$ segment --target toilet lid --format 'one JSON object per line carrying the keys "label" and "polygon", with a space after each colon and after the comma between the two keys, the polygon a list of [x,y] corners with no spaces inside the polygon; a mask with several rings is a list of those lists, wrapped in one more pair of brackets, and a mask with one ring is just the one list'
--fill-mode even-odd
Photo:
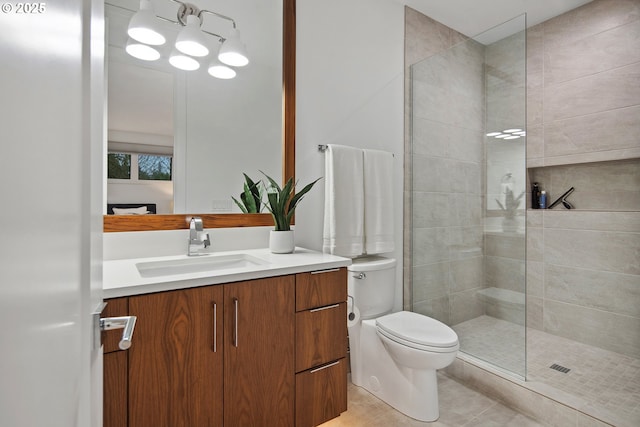
{"label": "toilet lid", "polygon": [[413,343],[434,347],[444,348],[458,346],[458,336],[450,327],[439,321],[426,316],[411,312],[403,311],[395,313],[389,314],[376,319],[376,326],[388,334]]}

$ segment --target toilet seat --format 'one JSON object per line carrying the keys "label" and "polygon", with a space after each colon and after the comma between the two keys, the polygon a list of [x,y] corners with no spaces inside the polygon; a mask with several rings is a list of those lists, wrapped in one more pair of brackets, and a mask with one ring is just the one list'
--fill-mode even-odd
{"label": "toilet seat", "polygon": [[405,311],[389,314],[376,319],[376,328],[379,333],[392,340],[398,343],[418,350],[436,352],[441,353],[457,351],[459,347],[459,343],[457,335],[452,329],[443,323],[435,319],[416,313]]}

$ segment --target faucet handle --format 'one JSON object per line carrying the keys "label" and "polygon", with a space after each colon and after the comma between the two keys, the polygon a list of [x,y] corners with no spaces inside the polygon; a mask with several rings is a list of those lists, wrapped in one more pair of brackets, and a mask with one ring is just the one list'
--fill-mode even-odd
{"label": "faucet handle", "polygon": [[202,241],[204,245],[205,249],[206,248],[210,246],[210,241],[209,234],[207,233],[203,233],[202,237]]}

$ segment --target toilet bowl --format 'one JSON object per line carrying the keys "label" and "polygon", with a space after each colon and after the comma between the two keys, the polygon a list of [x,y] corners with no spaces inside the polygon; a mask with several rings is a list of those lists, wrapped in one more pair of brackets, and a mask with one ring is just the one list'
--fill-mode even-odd
{"label": "toilet bowl", "polygon": [[395,260],[378,257],[366,257],[355,260],[349,268],[349,294],[362,319],[357,322],[350,322],[349,335],[352,381],[356,385],[362,387],[401,412],[420,421],[436,421],[439,416],[436,370],[444,368],[454,361],[459,347],[458,337],[452,329],[439,321],[417,313],[403,311],[391,313],[395,283]]}

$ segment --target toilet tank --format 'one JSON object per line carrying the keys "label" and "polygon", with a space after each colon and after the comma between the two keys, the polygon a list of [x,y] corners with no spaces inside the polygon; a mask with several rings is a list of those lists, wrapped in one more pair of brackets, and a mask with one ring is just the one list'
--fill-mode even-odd
{"label": "toilet tank", "polygon": [[362,319],[371,319],[382,315],[391,312],[394,303],[395,285],[395,272],[396,260],[391,258],[386,258],[378,256],[367,256],[365,257],[353,259],[353,263],[348,268],[348,294],[353,297],[354,305],[358,308]]}

